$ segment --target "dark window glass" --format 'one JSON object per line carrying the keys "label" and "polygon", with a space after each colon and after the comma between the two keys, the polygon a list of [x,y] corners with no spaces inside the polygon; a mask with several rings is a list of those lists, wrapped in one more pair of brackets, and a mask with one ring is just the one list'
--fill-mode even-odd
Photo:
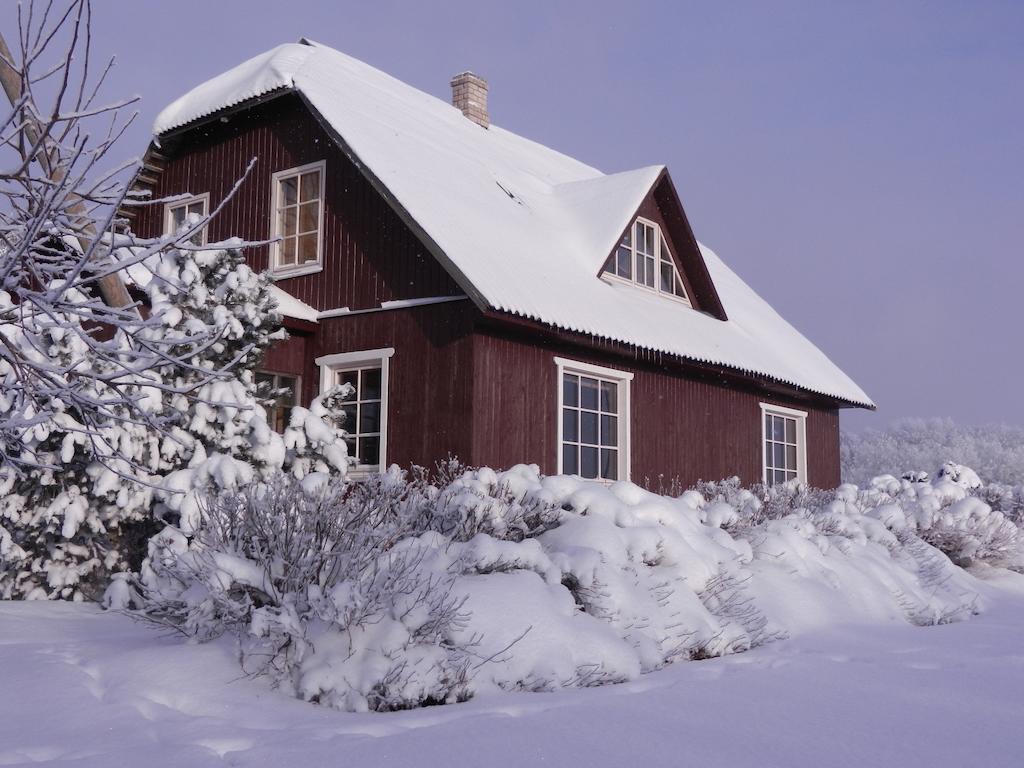
{"label": "dark window glass", "polygon": [[616,384],[602,380],[601,385],[601,398],[600,411],[607,413],[617,413],[617,392],[618,388]]}
{"label": "dark window glass", "polygon": [[617,446],[617,441],[618,421],[616,417],[603,414],[600,416],[601,422],[601,445],[608,446]]}
{"label": "dark window glass", "polygon": [[582,478],[593,479],[598,477],[598,449],[594,447],[580,446],[580,469],[579,473]]}
{"label": "dark window glass", "polygon": [[586,411],[580,411],[580,433],[581,437],[580,442],[594,445],[598,444],[598,414]]}
{"label": "dark window glass", "polygon": [[579,377],[566,374],[563,380],[563,401],[564,405],[573,406],[578,406],[579,402]]}
{"label": "dark window glass", "polygon": [[579,440],[578,419],[578,411],[574,409],[563,408],[563,441],[577,442]]}
{"label": "dark window glass", "polygon": [[611,480],[618,480],[617,474],[618,454],[617,450],[602,449],[600,453],[601,459],[601,476],[606,479]]}
{"label": "dark window glass", "polygon": [[565,474],[579,474],[577,450],[577,445],[566,444],[562,448],[562,469]]}
{"label": "dark window glass", "polygon": [[581,393],[580,400],[581,407],[593,410],[598,410],[598,380],[582,376],[580,384]]}

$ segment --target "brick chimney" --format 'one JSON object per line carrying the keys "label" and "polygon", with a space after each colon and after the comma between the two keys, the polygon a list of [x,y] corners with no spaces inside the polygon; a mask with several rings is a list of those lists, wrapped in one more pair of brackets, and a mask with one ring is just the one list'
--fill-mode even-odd
{"label": "brick chimney", "polygon": [[450,84],[452,88],[452,102],[455,107],[459,108],[467,118],[485,128],[489,127],[489,118],[487,104],[488,86],[485,80],[471,72],[467,71],[458,74],[453,77]]}

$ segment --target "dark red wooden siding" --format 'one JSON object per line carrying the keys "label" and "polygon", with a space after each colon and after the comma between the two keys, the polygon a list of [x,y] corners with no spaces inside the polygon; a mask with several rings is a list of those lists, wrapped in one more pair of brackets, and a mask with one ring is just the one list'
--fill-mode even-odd
{"label": "dark red wooden siding", "polygon": [[[270,231],[271,174],[323,159],[327,162],[324,217],[324,271],[279,281],[280,287],[320,310],[346,307],[357,309],[379,306],[381,301],[458,294],[462,291],[308,112],[297,96],[288,95],[232,115],[227,122],[214,121],[197,127],[181,137],[167,140],[168,165],[159,178],[153,196],[210,193],[212,207],[222,201],[254,156],[257,162],[237,193],[210,225],[209,240],[214,241],[236,236],[251,241],[268,239]],[[158,235],[163,225],[163,206],[153,206],[141,212],[133,227],[142,236]],[[267,267],[268,247],[262,246],[247,251],[248,262],[257,270]]]}
{"label": "dark red wooden siding", "polygon": [[832,488],[839,483],[838,413],[836,409],[689,377],[668,369],[607,354],[559,344],[539,345],[491,331],[474,336],[473,373],[474,424],[472,462],[500,467],[524,461],[538,463],[546,474],[557,470],[557,372],[555,355],[633,372],[631,418],[632,480],[653,485],[676,478],[688,485],[699,480],[739,475],[744,482],[760,482],[762,470],[761,402],[807,410],[808,480],[815,485]]}
{"label": "dark red wooden siding", "polygon": [[387,462],[406,467],[414,463],[430,467],[450,454],[468,461],[471,455],[471,436],[473,427],[472,390],[472,318],[475,311],[468,300],[413,308],[335,318],[324,320],[306,367],[304,391],[307,399],[315,395],[319,384],[314,358],[335,353],[394,347],[389,367]]}

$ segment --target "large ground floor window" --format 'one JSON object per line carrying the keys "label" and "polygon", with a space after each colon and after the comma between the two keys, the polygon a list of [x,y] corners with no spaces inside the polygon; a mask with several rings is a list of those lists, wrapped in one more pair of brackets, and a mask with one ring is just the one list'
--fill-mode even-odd
{"label": "large ground floor window", "polygon": [[806,412],[762,403],[761,405],[763,424],[763,479],[766,485],[774,485],[793,480],[807,481],[806,458]]}
{"label": "large ground floor window", "polygon": [[583,478],[610,481],[629,478],[629,431],[630,409],[629,385],[633,375],[628,372],[560,358],[554,358],[558,369],[558,473],[577,475]]}
{"label": "large ground floor window", "polygon": [[390,359],[394,352],[393,348],[341,353],[322,357],[316,361],[321,370],[321,392],[340,385],[351,385],[352,393],[343,406],[346,417],[342,426],[348,433],[347,445],[349,456],[356,458],[355,475],[381,471],[386,465],[388,384]]}

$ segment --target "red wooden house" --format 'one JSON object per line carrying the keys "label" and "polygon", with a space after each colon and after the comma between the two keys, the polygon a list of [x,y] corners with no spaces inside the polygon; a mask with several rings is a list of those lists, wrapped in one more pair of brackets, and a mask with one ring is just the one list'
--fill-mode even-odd
{"label": "red wooden house", "polygon": [[233,236],[274,243],[248,251],[252,264],[273,274],[290,337],[265,357],[265,375],[306,403],[324,388],[344,380],[357,386],[348,427],[363,472],[391,464],[428,464],[452,454],[471,464],[498,467],[533,461],[546,473],[565,472],[600,479],[715,479],[737,473],[746,482],[798,478],[826,487],[839,482],[838,417],[840,407],[874,407],[863,391],[695,238],[666,168],[654,167],[610,175],[488,123],[485,81],[467,72],[452,79],[453,106],[325,46],[307,41],[279,46],[197,87],[161,112],[139,183],[158,197],[183,196],[163,208],[141,209],[132,227],[149,237],[221,202],[255,157],[255,166],[203,235],[212,242]]}

